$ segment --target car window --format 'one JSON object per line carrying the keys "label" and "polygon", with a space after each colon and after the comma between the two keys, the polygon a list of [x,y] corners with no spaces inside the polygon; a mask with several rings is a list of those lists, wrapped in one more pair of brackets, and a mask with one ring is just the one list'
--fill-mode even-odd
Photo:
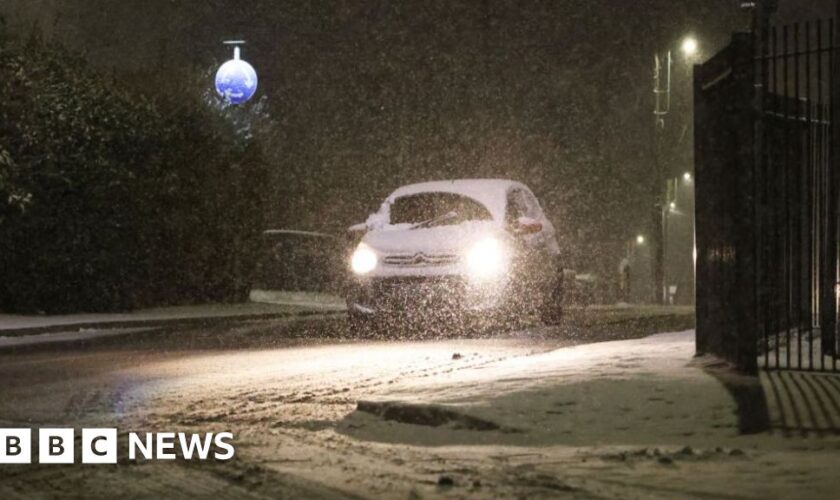
{"label": "car window", "polygon": [[454,225],[465,221],[476,220],[492,220],[492,216],[487,208],[477,201],[469,197],[453,193],[434,192],[398,197],[390,207],[390,224],[414,224],[439,218],[451,212],[456,214],[453,218],[442,221],[439,225]]}
{"label": "car window", "polygon": [[542,218],[543,215],[542,210],[536,197],[528,190],[522,190],[523,200],[526,205],[526,215],[533,218],[538,219]]}
{"label": "car window", "polygon": [[514,189],[509,192],[507,197],[506,212],[505,219],[506,217],[506,224],[513,225],[519,218],[529,215],[528,210],[528,205],[524,197],[523,191],[519,189]]}

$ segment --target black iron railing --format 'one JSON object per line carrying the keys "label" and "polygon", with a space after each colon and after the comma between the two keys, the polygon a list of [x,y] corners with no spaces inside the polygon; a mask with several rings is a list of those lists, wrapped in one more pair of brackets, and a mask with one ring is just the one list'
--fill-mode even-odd
{"label": "black iron railing", "polygon": [[719,354],[746,370],[783,368],[837,371],[838,236],[840,219],[838,196],[839,127],[835,123],[840,103],[839,59],[835,21],[817,21],[734,36],[731,46],[695,70],[696,135],[698,351]]}

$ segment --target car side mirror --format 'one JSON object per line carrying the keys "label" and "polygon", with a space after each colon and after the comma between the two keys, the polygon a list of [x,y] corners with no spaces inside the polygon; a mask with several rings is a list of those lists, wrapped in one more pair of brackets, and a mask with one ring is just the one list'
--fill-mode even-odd
{"label": "car side mirror", "polygon": [[358,223],[360,224],[355,224],[351,226],[347,229],[347,233],[355,235],[362,234],[366,233],[368,231],[368,227],[366,223]]}
{"label": "car side mirror", "polygon": [[534,234],[541,232],[543,229],[543,224],[539,221],[533,218],[525,216],[518,218],[513,228],[513,233],[518,236]]}
{"label": "car side mirror", "polygon": [[345,235],[346,242],[349,247],[354,247],[364,236],[368,232],[369,228],[366,223],[360,223],[351,226],[346,230]]}

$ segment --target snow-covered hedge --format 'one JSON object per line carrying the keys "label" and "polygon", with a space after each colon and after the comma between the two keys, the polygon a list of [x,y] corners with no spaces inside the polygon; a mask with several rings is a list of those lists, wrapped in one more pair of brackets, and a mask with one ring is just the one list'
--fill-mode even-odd
{"label": "snow-covered hedge", "polygon": [[247,294],[247,278],[262,225],[261,187],[265,182],[261,154],[253,139],[239,135],[225,114],[211,108],[199,92],[168,95],[145,88],[142,93],[88,67],[79,57],[36,41],[17,43],[0,40],[0,274],[0,310],[59,312],[87,310],[104,311],[151,305],[239,299]]}

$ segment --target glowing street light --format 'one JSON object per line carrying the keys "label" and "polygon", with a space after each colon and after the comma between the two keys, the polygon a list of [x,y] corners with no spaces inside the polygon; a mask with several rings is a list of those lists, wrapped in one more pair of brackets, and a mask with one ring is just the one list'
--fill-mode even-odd
{"label": "glowing street light", "polygon": [[686,183],[690,183],[693,179],[693,177],[691,173],[689,172],[685,172],[683,175],[683,179]]}
{"label": "glowing street light", "polygon": [[686,57],[691,57],[697,54],[699,46],[697,39],[693,37],[686,37],[683,41],[681,45],[681,50]]}
{"label": "glowing street light", "polygon": [[[672,74],[673,58],[672,54],[673,50],[669,49],[664,56],[657,52],[654,57],[655,66],[654,71],[654,81],[655,107],[654,113],[658,129],[664,129],[665,123],[665,117],[671,112]],[[690,60],[699,54],[699,42],[694,36],[686,36],[682,41],[679,48],[686,58]]]}
{"label": "glowing street light", "polygon": [[[653,271],[655,298],[657,303],[665,304],[667,300],[665,257],[665,246],[667,242],[667,218],[668,212],[662,204],[662,185],[667,176],[664,163],[661,159],[659,153],[665,137],[666,123],[666,117],[671,113],[672,75],[672,69],[674,61],[672,50],[668,49],[664,57],[658,51],[654,56],[654,124],[655,128],[654,141],[654,164],[656,171],[654,176],[656,199],[651,205],[656,225],[651,234],[651,247],[653,255]],[[699,50],[699,42],[694,36],[687,36],[681,40],[679,49],[683,54],[687,63],[691,63],[697,57]],[[690,184],[692,180],[690,172],[682,176],[686,184]]]}
{"label": "glowing street light", "polygon": [[636,237],[636,241],[637,245],[642,245],[644,244],[646,240],[644,236],[643,235],[639,235]]}

